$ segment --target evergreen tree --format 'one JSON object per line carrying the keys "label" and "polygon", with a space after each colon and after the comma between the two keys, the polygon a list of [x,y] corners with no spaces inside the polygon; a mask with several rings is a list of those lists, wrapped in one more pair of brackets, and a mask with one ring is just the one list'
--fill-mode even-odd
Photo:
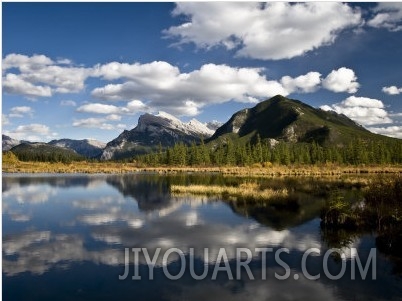
{"label": "evergreen tree", "polygon": [[225,164],[231,166],[236,165],[237,162],[236,161],[235,149],[232,141],[230,140],[228,140],[226,145],[225,160],[224,159]]}

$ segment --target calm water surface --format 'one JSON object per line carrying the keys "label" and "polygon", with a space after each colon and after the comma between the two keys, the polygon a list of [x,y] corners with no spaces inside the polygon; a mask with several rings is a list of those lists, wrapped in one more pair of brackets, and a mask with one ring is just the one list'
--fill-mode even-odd
{"label": "calm water surface", "polygon": [[[366,279],[351,280],[351,259],[354,255],[344,248],[346,256],[346,269],[344,277],[336,281],[328,279],[323,272],[323,255],[331,246],[331,238],[321,232],[319,214],[329,196],[313,196],[307,192],[294,191],[298,205],[289,207],[253,205],[241,203],[232,203],[211,197],[185,197],[171,196],[168,189],[171,184],[207,183],[218,184],[227,182],[232,184],[239,180],[213,175],[195,175],[161,176],[137,175],[3,175],[3,267],[3,300],[208,300],[402,300],[402,282],[400,265],[380,252],[376,253],[376,280],[371,280],[371,269]],[[236,279],[236,248],[248,248],[252,250],[263,247],[272,248],[274,252],[281,248],[289,248],[289,254],[282,253],[281,258],[292,270],[288,280],[275,279],[274,273],[285,274],[284,268],[275,262],[273,254],[267,254],[266,279],[262,278],[262,255],[254,253],[249,266],[255,279],[251,281],[244,268],[239,279],[229,280],[226,271],[217,272],[217,280],[211,280],[219,248],[225,248],[231,270]],[[138,270],[142,280],[132,280],[134,265],[130,264],[130,276],[124,280],[119,280],[125,269],[125,249],[129,247],[147,248],[152,257],[156,248],[162,248],[162,255],[156,260],[153,280],[149,280],[149,271],[143,257],[139,257]],[[186,255],[187,268],[180,280],[170,280],[164,275],[162,257],[163,251],[173,247],[182,250]],[[361,261],[365,263],[370,250],[375,247],[374,235],[365,234],[350,238],[347,246],[356,248]],[[301,273],[301,258],[307,248],[319,248],[321,255],[310,256],[307,261],[308,272],[313,275],[321,273],[320,280],[307,280]],[[194,280],[189,273],[189,248],[195,249],[195,272],[200,275],[206,266],[209,272],[204,280]],[[181,270],[180,259],[172,253],[166,266],[173,276]],[[342,261],[332,255],[328,261],[329,271],[336,276],[341,269]],[[292,185],[292,180],[266,179],[267,185]],[[359,190],[342,191],[345,197],[359,198]],[[204,248],[208,248],[208,257],[204,253]],[[294,274],[300,275],[296,281]]]}

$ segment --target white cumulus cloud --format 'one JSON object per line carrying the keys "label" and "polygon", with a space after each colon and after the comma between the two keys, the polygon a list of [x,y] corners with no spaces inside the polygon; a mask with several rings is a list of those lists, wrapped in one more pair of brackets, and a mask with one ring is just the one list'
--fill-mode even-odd
{"label": "white cumulus cloud", "polygon": [[399,88],[396,86],[389,86],[387,87],[383,87],[382,90],[384,93],[391,95],[398,95],[402,93],[402,87],[400,88]]}
{"label": "white cumulus cloud", "polygon": [[24,55],[12,53],[6,56],[3,60],[2,65],[2,69],[5,70],[12,68],[18,68],[22,70],[38,70],[54,63],[52,60],[44,55],[32,55],[31,57]]}
{"label": "white cumulus cloud", "polygon": [[86,104],[79,107],[77,109],[78,112],[92,113],[105,114],[109,114],[118,113],[121,111],[120,110],[117,106],[105,104],[97,103],[89,103],[91,104]]}
{"label": "white cumulus cloud", "polygon": [[38,70],[28,70],[22,73],[22,77],[26,80],[32,83],[41,83],[46,84],[53,87],[53,91],[59,93],[76,93],[82,91],[84,88],[84,83],[91,73],[91,70],[85,68],[75,67],[64,67],[54,65],[50,66],[47,66]]}
{"label": "white cumulus cloud", "polygon": [[27,106],[18,106],[10,109],[10,114],[7,116],[11,118],[14,117],[16,117],[21,118],[25,116],[23,115],[28,115],[32,116],[33,112],[33,110],[31,107]]}
{"label": "white cumulus cloud", "polygon": [[[125,109],[120,107],[123,113],[129,113],[135,110],[131,107],[137,107],[136,111],[162,110],[178,115],[193,116],[199,114],[204,106],[212,104],[220,104],[231,100],[239,102],[255,103],[272,96],[279,94],[286,96],[292,93],[312,93],[322,87],[335,92],[355,92],[359,86],[356,75],[352,69],[343,67],[333,71],[323,80],[319,72],[312,71],[296,77],[284,76],[279,80],[268,79],[264,73],[265,69],[259,68],[233,67],[225,65],[206,64],[197,69],[187,73],[182,73],[179,68],[171,65],[166,62],[157,61],[146,64],[136,63],[132,64],[112,62],[105,65],[97,65],[95,74],[103,79],[114,80],[124,79],[122,83],[108,84],[102,87],[95,88],[91,93],[93,97],[104,100],[117,101],[132,99],[147,99],[146,105],[140,100],[130,101]],[[95,111],[90,105],[78,110]],[[117,113],[117,108],[113,107],[113,113]],[[95,112],[100,113],[100,109]]]}
{"label": "white cumulus cloud", "polygon": [[78,112],[90,113],[101,114],[110,114],[114,115],[121,114],[136,114],[134,113],[149,111],[149,108],[142,101],[138,100],[133,100],[128,102],[125,106],[118,106],[100,103],[91,103],[85,104],[77,108]]}
{"label": "white cumulus cloud", "polygon": [[35,85],[25,80],[21,76],[12,73],[8,73],[3,79],[3,86],[4,92],[10,94],[14,94],[23,95],[29,97],[48,97],[52,96],[52,89],[48,86]]}
{"label": "white cumulus cloud", "polygon": [[126,108],[129,111],[147,109],[144,103],[138,99],[148,99],[147,106],[180,115],[196,115],[204,105],[222,103],[232,100],[243,102],[250,102],[250,97],[260,99],[279,94],[286,95],[290,94],[278,81],[268,80],[259,68],[238,68],[225,65],[205,64],[200,69],[187,73],[181,73],[179,69],[165,62],[155,62],[143,65],[136,63],[132,65],[118,63],[114,62],[97,68],[97,75],[107,79],[125,79],[125,82],[117,84],[110,84],[94,89],[91,95],[97,98],[107,100],[114,100],[137,99],[137,100],[129,102]]}
{"label": "white cumulus cloud", "polygon": [[298,3],[274,2],[265,3],[247,2],[209,2],[205,3],[187,2],[179,2],[173,12],[174,16],[185,16],[187,20],[178,26],[173,26],[164,31],[165,36],[178,39],[177,44],[193,43],[198,47],[208,49],[217,46],[222,46],[228,49],[236,49],[236,54],[240,56],[266,60],[270,59],[275,60],[293,58],[325,45],[333,44],[336,38],[344,29],[359,26],[362,22],[360,11],[345,4],[334,2],[328,2],[322,3],[318,2]]}
{"label": "white cumulus cloud", "polygon": [[369,130],[375,133],[379,134],[396,138],[402,139],[402,126],[391,126],[387,127],[368,127]]}
{"label": "white cumulus cloud", "polygon": [[110,130],[123,129],[127,128],[125,124],[114,124],[108,123],[108,121],[112,121],[114,119],[106,118],[87,118],[85,119],[79,119],[74,121],[73,124],[74,127],[95,128],[103,130]]}
{"label": "white cumulus cloud", "polygon": [[305,75],[302,75],[295,78],[289,77],[291,76],[286,76],[282,77],[281,82],[281,83],[286,90],[290,93],[297,92],[307,93],[316,91],[321,83],[321,74],[318,72],[310,72]]}
{"label": "white cumulus cloud", "polygon": [[131,64],[125,63],[113,62],[102,65],[97,65],[94,69],[93,76],[100,76],[107,80],[115,80],[120,78],[124,78],[136,80],[140,80],[142,83],[147,84],[159,85],[160,88],[168,87],[172,82],[165,79],[172,79],[180,73],[178,68],[164,61],[152,61],[154,62],[144,64],[136,63]]}
{"label": "white cumulus cloud", "polygon": [[391,31],[398,31],[402,30],[402,3],[398,2],[381,2],[374,8],[375,16],[367,22],[368,25],[377,28],[385,28]]}
{"label": "white cumulus cloud", "polygon": [[18,127],[13,130],[3,132],[9,136],[15,139],[22,140],[27,140],[34,141],[46,139],[50,139],[55,137],[59,134],[52,132],[48,126],[42,124],[34,123],[32,124],[22,125],[16,126]]}
{"label": "white cumulus cloud", "polygon": [[322,84],[324,88],[334,92],[341,92],[356,93],[360,85],[357,81],[357,78],[353,70],[345,67],[341,67],[340,69],[334,70],[323,80]]}
{"label": "white cumulus cloud", "polygon": [[111,114],[106,116],[106,120],[113,121],[120,121],[122,117],[119,115],[115,114]]}
{"label": "white cumulus cloud", "polygon": [[384,104],[380,100],[364,97],[362,97],[350,96],[343,101],[342,104],[345,107],[358,107],[377,108],[384,108]]}
{"label": "white cumulus cloud", "polygon": [[347,116],[358,123],[366,126],[371,125],[392,123],[392,119],[389,117],[389,113],[385,110],[382,101],[375,99],[363,97],[350,96],[341,102],[331,105],[332,106],[326,105],[321,107],[321,109],[326,110],[333,110],[339,114],[343,114]]}
{"label": "white cumulus cloud", "polygon": [[147,111],[148,109],[148,108],[142,101],[138,100],[133,100],[128,102],[125,108],[123,108],[123,112],[128,113],[134,113],[138,111]]}
{"label": "white cumulus cloud", "polygon": [[[335,92],[356,92],[359,86],[356,75],[352,69],[344,67],[331,71],[323,80],[319,72],[313,71],[293,77],[285,76],[279,79],[272,79],[267,77],[265,68],[245,67],[237,67],[209,63],[189,72],[183,72],[176,66],[164,61],[155,61],[143,64],[136,62],[131,64],[115,62],[100,64],[90,68],[74,67],[71,62],[64,59],[55,61],[43,55],[28,56],[16,54],[9,54],[4,59],[3,72],[19,71],[19,74],[7,73],[3,76],[3,88],[6,93],[20,94],[28,97],[51,96],[56,93],[74,93],[81,92],[84,88],[87,77],[93,77],[107,82],[103,85],[95,88],[91,91],[91,95],[98,100],[119,101],[126,101],[124,105],[120,106],[97,102],[84,104],[76,108],[78,112],[101,114],[131,115],[136,113],[145,112],[165,111],[175,115],[194,116],[202,112],[205,106],[224,103],[230,101],[250,103],[255,103],[278,94],[286,96],[292,93],[310,93],[322,88]],[[60,106],[77,106],[76,102],[72,100],[61,100]],[[299,5],[291,5],[294,10]]]}
{"label": "white cumulus cloud", "polygon": [[[3,79],[3,87],[6,92],[12,94],[18,94],[30,97],[49,97],[56,93],[77,93],[83,90],[85,86],[85,81],[93,72],[92,68],[75,67],[67,63],[66,59],[55,61],[44,55],[38,55],[28,56],[19,54],[11,53],[4,58],[2,67],[4,76]],[[6,73],[11,69],[14,73]],[[16,70],[19,74],[14,74]]]}

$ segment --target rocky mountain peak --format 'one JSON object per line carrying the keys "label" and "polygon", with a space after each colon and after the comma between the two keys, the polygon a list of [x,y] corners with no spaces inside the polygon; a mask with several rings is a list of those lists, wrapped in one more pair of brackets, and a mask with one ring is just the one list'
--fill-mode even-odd
{"label": "rocky mountain peak", "polygon": [[206,126],[207,124],[202,123],[194,118],[187,122],[183,122],[176,117],[166,112],[161,111],[154,115],[147,113],[140,116],[136,127],[129,131],[124,131],[115,139],[108,143],[103,152],[101,158],[105,160],[115,158],[120,158],[131,157],[135,154],[145,153],[149,151],[157,149],[159,146],[166,147],[172,146],[179,141],[188,144],[194,142],[198,142],[203,138],[208,138],[215,132]]}

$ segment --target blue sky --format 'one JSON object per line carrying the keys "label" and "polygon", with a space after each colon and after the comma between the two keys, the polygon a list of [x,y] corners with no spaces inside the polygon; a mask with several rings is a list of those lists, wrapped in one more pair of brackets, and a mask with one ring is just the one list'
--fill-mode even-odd
{"label": "blue sky", "polygon": [[200,3],[183,2],[176,3],[3,3],[2,104],[2,121],[3,133],[17,139],[41,141],[64,138],[80,139],[91,138],[106,142],[115,138],[125,129],[133,129],[140,114],[166,111],[186,121],[192,118],[205,122],[216,120],[224,122],[236,111],[278,94],[301,100],[313,106],[345,114],[374,132],[402,138],[402,3],[298,3],[208,2]]}

